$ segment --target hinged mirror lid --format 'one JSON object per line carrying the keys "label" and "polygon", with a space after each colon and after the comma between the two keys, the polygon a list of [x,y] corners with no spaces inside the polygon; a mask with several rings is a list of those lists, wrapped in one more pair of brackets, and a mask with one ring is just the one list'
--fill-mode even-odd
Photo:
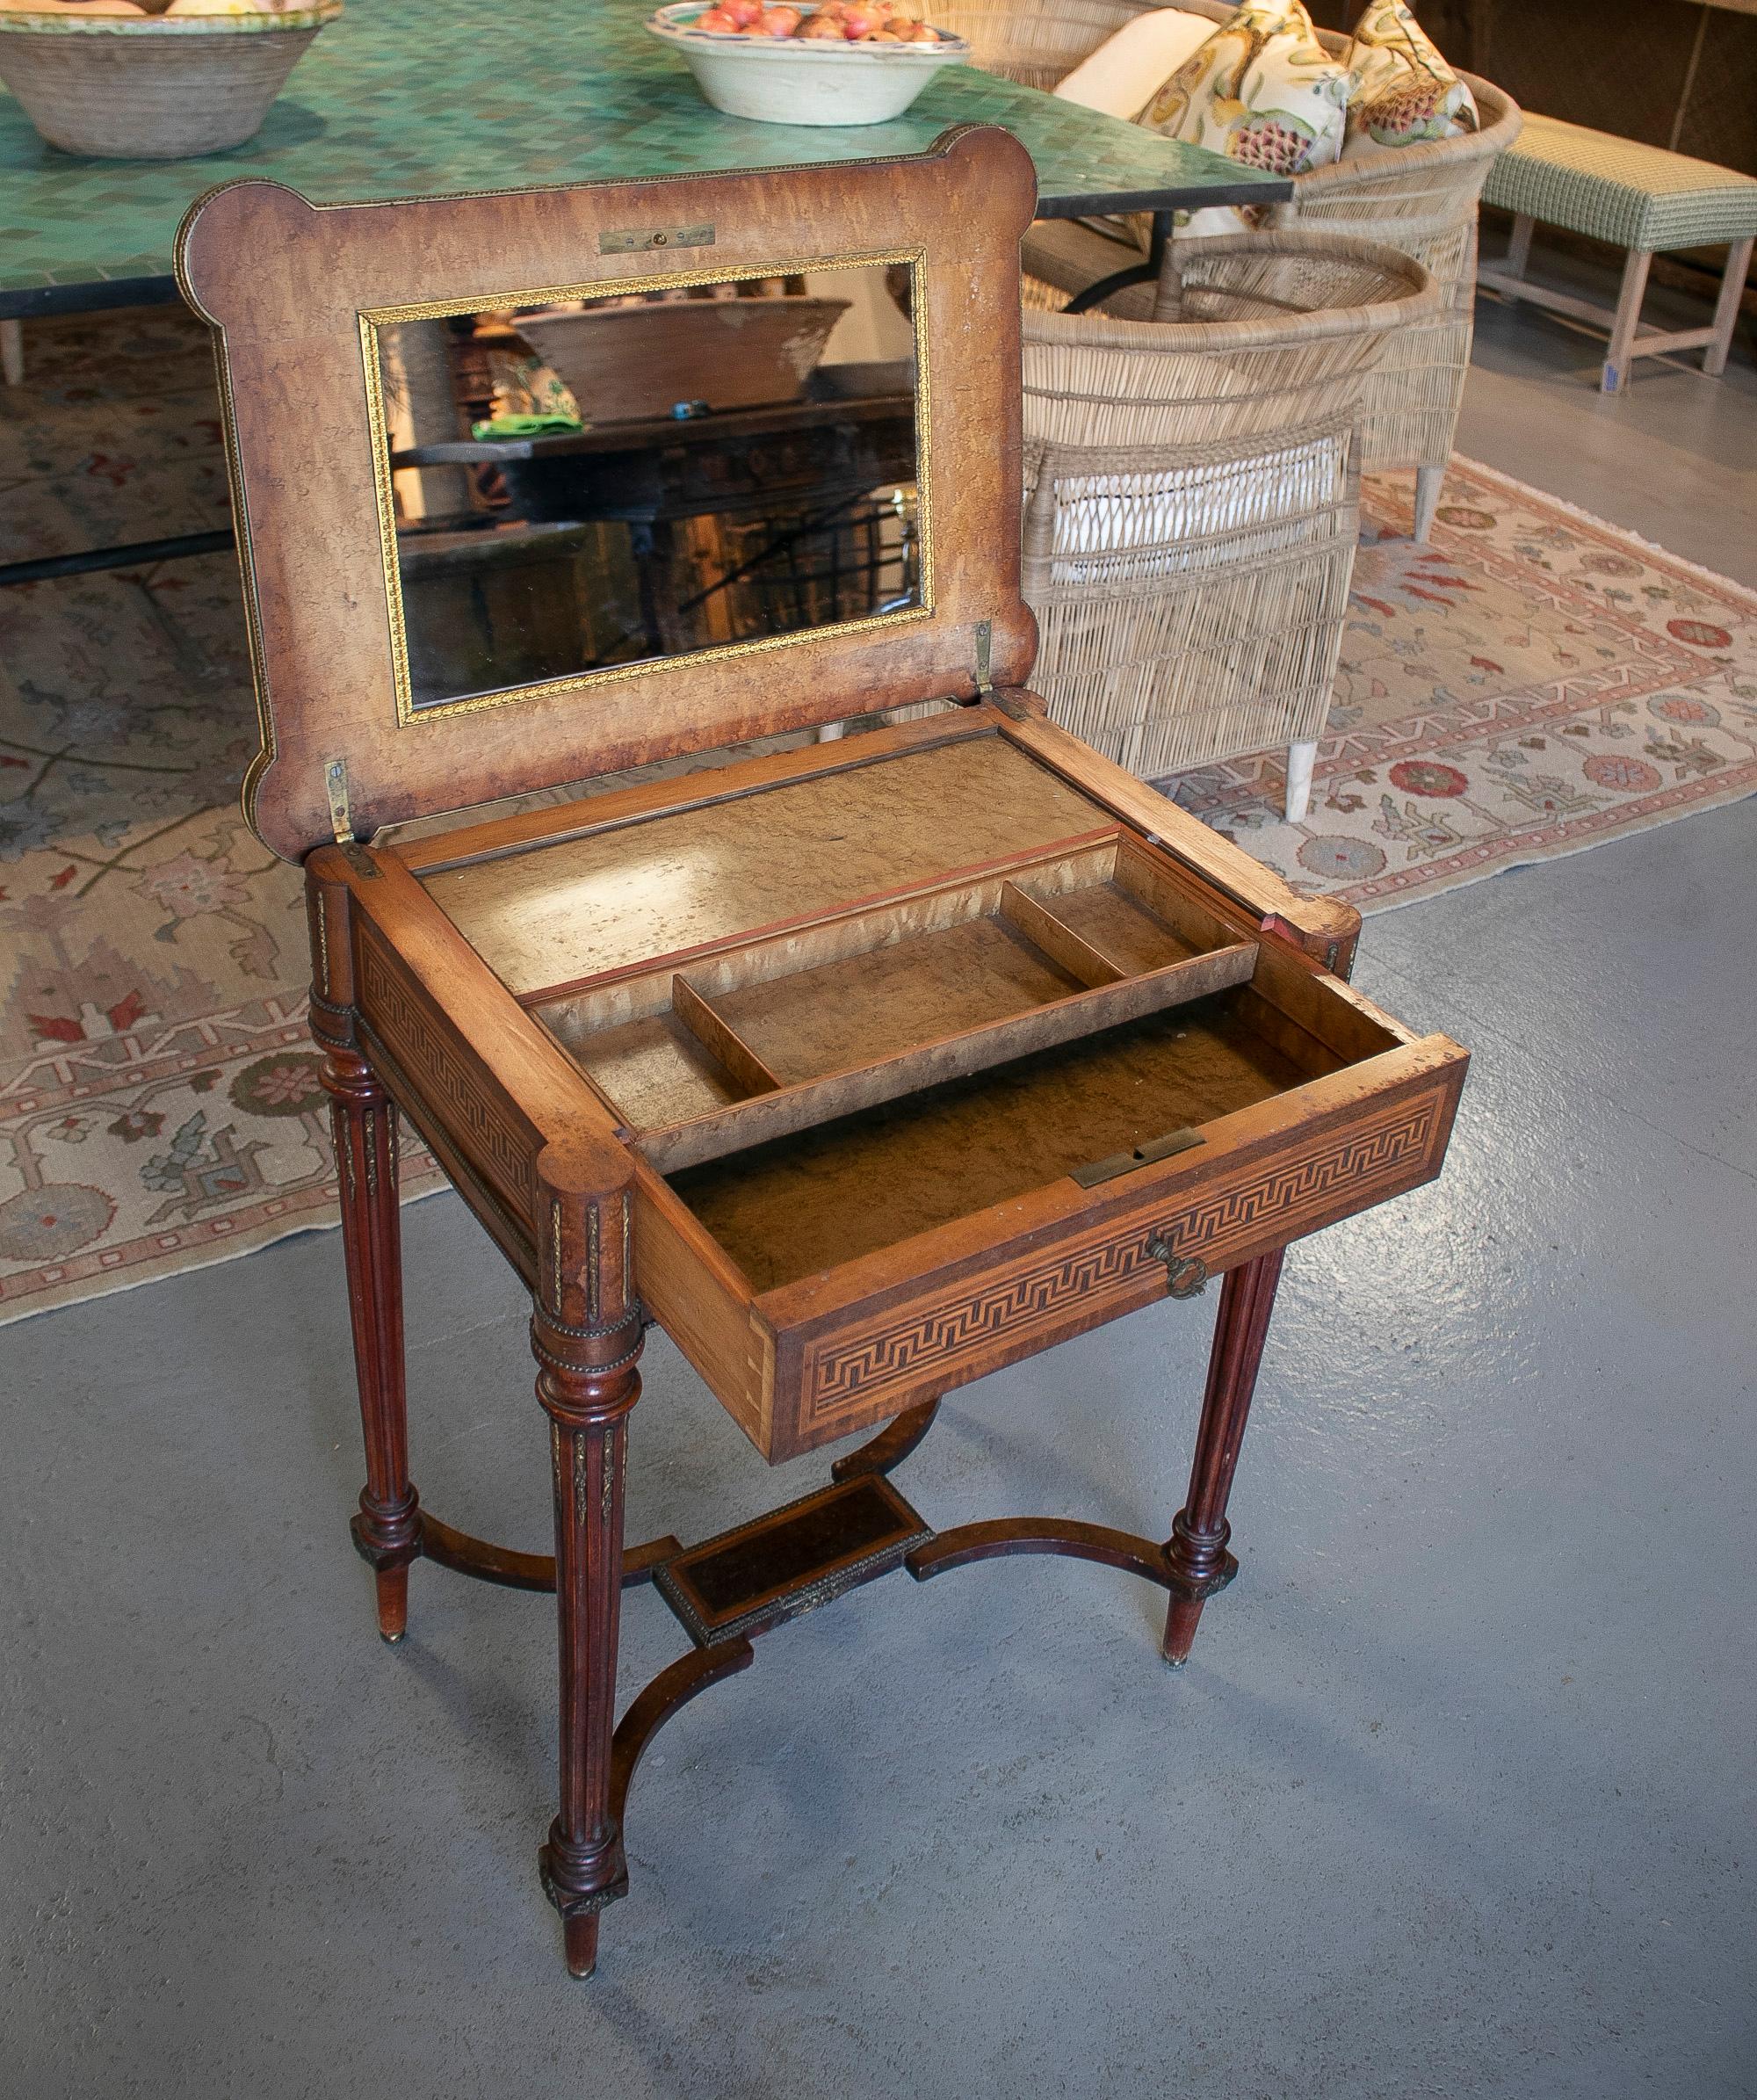
{"label": "hinged mirror lid", "polygon": [[912,159],[360,206],[315,206],[282,185],[248,180],[213,192],[192,209],[178,238],[184,296],[214,325],[264,746],[246,784],[246,813],[264,844],[294,859],[322,841],[733,741],[1025,680],[1035,629],[1020,594],[1019,243],[1036,201],[1030,157],[1006,132],[965,127]]}

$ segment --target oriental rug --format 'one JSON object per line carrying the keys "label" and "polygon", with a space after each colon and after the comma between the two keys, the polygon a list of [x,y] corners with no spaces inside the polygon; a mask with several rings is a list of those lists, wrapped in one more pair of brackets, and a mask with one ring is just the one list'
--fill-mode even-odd
{"label": "oriental rug", "polygon": [[[257,846],[237,811],[237,784],[257,739],[235,568],[227,554],[0,590],[0,1321],[136,1284],[335,1222],[335,1180],[317,1055],[305,1033],[306,939],[298,875]],[[1277,756],[1213,767],[1170,785],[1179,800],[1308,890],[1343,895],[1370,911],[1658,823],[1757,790],[1757,597],[1502,477],[1457,461],[1430,547],[1408,545],[1406,479],[1370,485],[1356,606],[1308,822],[1282,824]],[[175,309],[29,324],[25,385],[0,390],[0,561],[202,530],[227,518],[218,413],[205,337]],[[409,1194],[439,1185],[432,1162],[412,1143],[404,1149]]]}

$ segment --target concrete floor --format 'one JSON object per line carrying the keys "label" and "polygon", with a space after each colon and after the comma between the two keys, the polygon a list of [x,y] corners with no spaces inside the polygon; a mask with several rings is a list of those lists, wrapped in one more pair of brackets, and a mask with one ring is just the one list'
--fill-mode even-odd
{"label": "concrete floor", "polygon": [[[1631,383],[1615,398],[1596,392],[1607,339],[1570,321],[1485,293],[1479,296],[1473,368],[1455,443],[1459,452],[1551,491],[1724,576],[1757,586],[1757,327],[1748,316],[1740,326],[1727,373],[1719,381],[1703,377],[1700,353],[1637,360]],[[1617,286],[1613,273],[1547,246],[1540,237],[1533,250],[1532,276],[1554,287],[1614,304]],[[1674,329],[1705,325],[1709,308],[1699,299],[1654,286],[1643,309],[1645,326]],[[1493,251],[1501,236],[1486,229],[1485,247]]]}
{"label": "concrete floor", "polygon": [[[1156,1661],[1157,1594],[1109,1571],[1042,1561],[882,1582],[777,1634],[662,1736],[632,1802],[632,1896],[608,1913],[597,1979],[569,1985],[533,1869],[553,1792],[552,1640],[546,1604],[417,1568],[412,1638],[384,1650],[343,1527],[360,1474],[337,1242],[331,1234],[26,1323],[0,1336],[10,1411],[0,1518],[0,2080],[7,2100],[599,2095],[958,2100],[1214,2089],[1247,2100],[1587,2100],[1757,2094],[1752,1396],[1757,994],[1749,926],[1757,804],[1748,802],[1370,921],[1359,979],[1410,1024],[1450,1030],[1477,1057],[1441,1184],[1301,1245],[1291,1255],[1233,1509],[1242,1579],[1211,1608],[1191,1667],[1173,1677]],[[933,1521],[1046,1507],[1157,1533],[1181,1500],[1211,1314],[1168,1303],[958,1394],[900,1481]],[[1532,317],[1491,316],[1463,447],[1726,567],[1737,508],[1690,540],[1694,493],[1748,446],[1751,387],[1646,372],[1610,414],[1585,388],[1592,347]],[[437,1512],[536,1548],[547,1535],[546,1459],[515,1287],[452,1198],[407,1213],[417,1480]],[[770,1475],[662,1337],[634,1423],[631,1530],[702,1536],[813,1483],[813,1461]],[[625,1613],[624,1697],[683,1644],[659,1599],[636,1592]],[[1638,445],[1641,470],[1609,488],[1619,449]]]}

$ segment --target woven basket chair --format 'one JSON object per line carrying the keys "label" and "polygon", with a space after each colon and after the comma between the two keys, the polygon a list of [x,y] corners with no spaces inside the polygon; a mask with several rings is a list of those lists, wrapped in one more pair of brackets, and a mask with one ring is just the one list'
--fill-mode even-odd
{"label": "woven basket chair", "polygon": [[1327,713],[1357,541],[1360,413],[1363,392],[1387,347],[1438,311],[1442,293],[1428,272],[1399,250],[1348,237],[1284,230],[1176,243],[1181,282],[1165,288],[1168,318],[1148,323],[1027,307],[1023,319],[1026,486],[1023,585],[1041,626],[1034,684],[1053,719],[1141,777],[1151,779],[1249,751],[1289,747],[1286,808],[1291,822],[1304,815],[1317,742]]}
{"label": "woven basket chair", "polygon": [[[1443,288],[1442,310],[1389,348],[1369,387],[1363,410],[1363,464],[1368,470],[1417,469],[1415,539],[1425,541],[1439,503],[1469,363],[1473,329],[1478,199],[1491,164],[1518,135],[1522,119],[1515,103],[1493,84],[1467,73],[1482,125],[1475,134],[1339,162],[1297,177],[1294,200],[1269,208],[1267,228],[1325,228],[1403,250],[1425,265]],[[970,40],[979,67],[1047,91],[1129,20],[1160,0],[936,0],[932,18]],[[1125,264],[1117,242],[1083,224],[1040,221],[1026,238],[1024,255],[1027,272],[1070,297]],[[1106,309],[1119,317],[1149,319],[1154,313],[1153,287],[1139,286],[1112,299]],[[1176,0],[1186,10],[1224,22],[1234,11],[1227,0]],[[1320,38],[1333,56],[1346,54],[1348,39],[1324,31]]]}

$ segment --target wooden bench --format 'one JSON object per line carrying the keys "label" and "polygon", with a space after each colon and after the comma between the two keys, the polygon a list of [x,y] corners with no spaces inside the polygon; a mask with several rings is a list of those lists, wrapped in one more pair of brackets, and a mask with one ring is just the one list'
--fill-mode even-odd
{"label": "wooden bench", "polygon": [[[1757,228],[1757,180],[1706,162],[1529,112],[1518,142],[1500,156],[1487,177],[1482,199],[1515,214],[1512,238],[1504,260],[1478,272],[1478,285],[1610,329],[1601,390],[1618,392],[1635,358],[1703,347],[1705,373],[1717,376],[1725,367]],[[1711,324],[1696,329],[1638,332],[1639,315],[1653,253],[1724,244],[1730,249]],[[1628,253],[1616,308],[1528,282],[1525,275],[1534,224],[1539,221],[1619,246]]]}

